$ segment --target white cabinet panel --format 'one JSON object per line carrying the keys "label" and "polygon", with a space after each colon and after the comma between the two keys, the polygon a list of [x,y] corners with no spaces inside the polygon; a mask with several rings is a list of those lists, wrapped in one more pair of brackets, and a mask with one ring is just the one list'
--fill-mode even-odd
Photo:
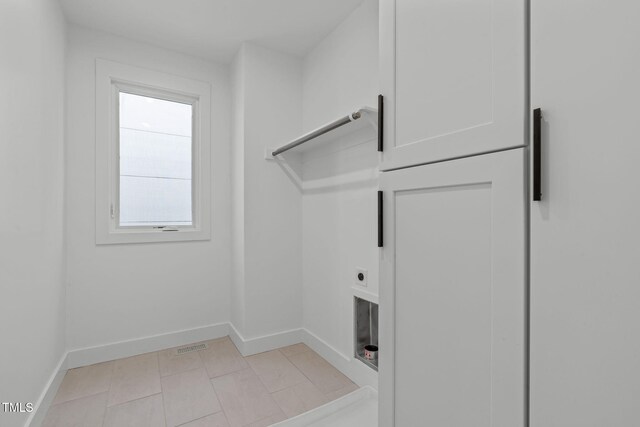
{"label": "white cabinet panel", "polygon": [[525,144],[526,104],[525,0],[381,0],[381,69],[383,93],[385,97],[385,146],[382,169],[386,170],[408,165],[425,163],[518,146]]}
{"label": "white cabinet panel", "polygon": [[532,106],[542,108],[542,201],[531,203],[531,427],[623,427],[640,425],[640,244],[640,167],[639,118],[640,77],[640,1],[534,0],[531,4],[531,88]]}
{"label": "white cabinet panel", "polygon": [[457,185],[443,189],[437,187],[396,193],[396,333],[396,421],[399,426],[438,425],[490,427],[491,401],[492,301],[494,297],[491,284],[491,188],[489,184],[480,183],[475,185]]}
{"label": "white cabinet panel", "polygon": [[402,427],[425,426],[452,427],[516,427],[525,425],[525,347],[526,329],[524,148],[385,173],[381,177],[384,201],[384,246],[380,295],[381,323],[380,394],[381,416],[380,425]]}

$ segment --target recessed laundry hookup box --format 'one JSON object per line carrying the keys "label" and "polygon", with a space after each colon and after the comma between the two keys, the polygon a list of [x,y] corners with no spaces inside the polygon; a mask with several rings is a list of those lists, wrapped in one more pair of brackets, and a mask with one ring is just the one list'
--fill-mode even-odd
{"label": "recessed laundry hookup box", "polygon": [[366,300],[358,297],[354,297],[354,345],[355,357],[360,360],[368,366],[377,371],[378,367],[378,304]]}

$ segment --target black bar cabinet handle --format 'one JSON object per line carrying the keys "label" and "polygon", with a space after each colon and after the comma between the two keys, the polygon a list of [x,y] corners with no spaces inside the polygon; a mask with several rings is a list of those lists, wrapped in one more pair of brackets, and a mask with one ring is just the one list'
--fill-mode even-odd
{"label": "black bar cabinet handle", "polygon": [[382,153],[383,149],[383,132],[384,128],[383,124],[384,112],[384,104],[383,95],[379,94],[378,97],[378,144],[377,151]]}
{"label": "black bar cabinet handle", "polygon": [[379,248],[383,247],[383,191],[378,191],[377,194],[378,221],[378,246]]}
{"label": "black bar cabinet handle", "polygon": [[533,109],[533,189],[533,201],[542,201],[541,178],[541,135],[542,113],[540,108]]}

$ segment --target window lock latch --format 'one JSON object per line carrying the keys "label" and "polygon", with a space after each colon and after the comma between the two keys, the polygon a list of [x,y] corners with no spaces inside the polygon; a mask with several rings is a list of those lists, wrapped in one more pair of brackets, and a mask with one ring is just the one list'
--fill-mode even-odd
{"label": "window lock latch", "polygon": [[154,226],[153,228],[164,232],[167,231],[178,231],[178,229],[174,227],[166,226]]}

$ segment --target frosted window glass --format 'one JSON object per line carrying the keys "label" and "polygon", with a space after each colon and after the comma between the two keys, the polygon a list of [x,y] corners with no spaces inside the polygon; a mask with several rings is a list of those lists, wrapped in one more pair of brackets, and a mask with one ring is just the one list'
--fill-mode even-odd
{"label": "frosted window glass", "polygon": [[121,92],[119,97],[120,173],[119,226],[137,226],[192,225],[192,105]]}

